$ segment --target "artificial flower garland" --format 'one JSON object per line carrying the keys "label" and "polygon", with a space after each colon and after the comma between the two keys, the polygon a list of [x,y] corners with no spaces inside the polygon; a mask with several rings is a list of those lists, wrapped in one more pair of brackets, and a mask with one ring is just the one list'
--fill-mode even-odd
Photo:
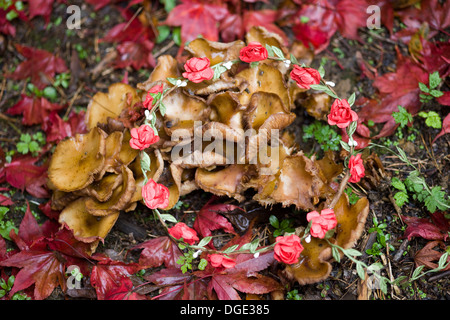
{"label": "artificial flower garland", "polygon": [[[182,79],[167,78],[173,87],[164,89],[163,85],[154,86],[148,91],[143,104],[145,111],[145,121],[140,127],[131,129],[130,146],[134,149],[140,150],[141,166],[145,181],[142,190],[142,196],[145,204],[152,210],[168,232],[169,236],[176,241],[181,241],[192,249],[197,250],[195,257],[202,251],[215,252],[208,255],[209,262],[214,268],[225,269],[234,267],[236,263],[228,254],[249,251],[257,255],[262,252],[274,249],[274,256],[277,261],[287,264],[297,263],[303,248],[301,240],[309,242],[311,236],[326,240],[332,236],[337,225],[336,217],[333,209],[348,182],[357,183],[365,175],[363,162],[360,153],[355,154],[356,141],[352,137],[357,128],[358,115],[351,108],[355,97],[354,93],[348,100],[339,98],[333,90],[323,79],[323,68],[316,69],[300,65],[292,54],[288,60],[278,47],[268,45],[264,46],[257,42],[252,42],[240,50],[239,59],[220,63],[210,67],[210,62],[207,57],[201,58],[194,57],[186,61]],[[272,245],[257,249],[259,243],[243,245],[239,250],[223,252],[208,249],[204,247],[211,241],[211,237],[205,237],[197,244],[199,240],[196,231],[168,214],[162,214],[157,210],[167,208],[169,200],[169,191],[167,187],[147,178],[146,172],[150,170],[150,158],[144,150],[159,140],[158,132],[155,127],[156,115],[158,109],[163,117],[166,111],[162,99],[176,88],[186,86],[188,81],[199,83],[206,80],[218,79],[222,73],[230,69],[233,64],[241,62],[249,63],[251,67],[266,59],[276,60],[284,63],[287,67],[293,65],[290,77],[301,89],[313,89],[325,92],[335,99],[331,106],[330,112],[328,116],[328,125],[335,125],[341,129],[346,129],[349,138],[348,142],[341,141],[342,147],[349,152],[348,170],[340,185],[339,189],[328,208],[323,209],[320,213],[316,211],[308,212],[307,217],[308,225],[302,238],[294,234],[287,234],[277,237]],[[176,223],[172,228],[168,228],[165,221]],[[338,247],[330,243],[334,249]]]}

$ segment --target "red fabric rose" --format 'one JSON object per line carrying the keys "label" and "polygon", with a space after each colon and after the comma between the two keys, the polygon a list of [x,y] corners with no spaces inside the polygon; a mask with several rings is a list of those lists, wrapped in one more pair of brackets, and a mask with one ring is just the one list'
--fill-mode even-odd
{"label": "red fabric rose", "polygon": [[260,61],[264,60],[268,58],[268,52],[266,48],[262,46],[259,42],[250,42],[247,46],[241,49],[239,57],[241,61],[249,63],[254,62]]}
{"label": "red fabric rose", "polygon": [[361,159],[361,155],[360,153],[355,156],[351,155],[349,162],[349,168],[351,176],[348,182],[354,183],[359,182],[361,178],[365,176],[365,169],[363,164],[363,160]]}
{"label": "red fabric rose", "polygon": [[274,258],[279,261],[288,264],[292,264],[297,262],[299,258],[300,254],[304,249],[302,245],[301,246],[301,241],[299,237],[295,235],[291,235],[287,236],[280,236],[276,238],[276,243],[274,249]]}
{"label": "red fabric rose", "polygon": [[334,229],[337,224],[337,220],[333,209],[323,209],[320,214],[316,211],[309,212],[307,215],[307,222],[312,221],[310,231],[311,236],[323,239],[328,231]]}
{"label": "red fabric rose", "polygon": [[310,85],[315,84],[319,84],[321,79],[321,77],[318,71],[312,68],[303,68],[295,64],[293,69],[290,73],[290,77],[297,83],[298,87],[302,88],[303,89],[310,89]]}
{"label": "red fabric rose", "polygon": [[159,141],[159,136],[155,134],[153,129],[148,125],[143,125],[138,128],[133,128],[130,130],[131,138],[129,143],[132,148],[135,149],[143,150],[149,147],[150,145],[155,143]]}
{"label": "red fabric rose", "polygon": [[174,238],[179,239],[183,238],[184,241],[189,244],[192,245],[197,241],[199,240],[198,236],[196,231],[186,225],[185,223],[180,222],[173,226],[174,227],[168,229],[170,236],[171,234]]}
{"label": "red fabric rose", "polygon": [[182,73],[183,77],[195,83],[199,83],[205,80],[209,80],[213,78],[214,72],[210,66],[210,62],[207,57],[201,58],[197,58],[195,57],[188,60],[187,61],[184,66],[186,72]]}
{"label": "red fabric rose", "polygon": [[220,254],[212,254],[207,256],[212,266],[216,268],[222,268],[222,267],[226,269],[231,268],[233,268],[236,264],[235,260],[228,257],[224,256]]}
{"label": "red fabric rose", "polygon": [[143,103],[144,108],[149,109],[151,109],[153,104],[154,96],[158,93],[162,93],[163,91],[163,85],[156,85],[158,86],[153,86],[147,93],[145,100]]}
{"label": "red fabric rose", "polygon": [[345,128],[352,122],[358,120],[358,116],[356,112],[352,110],[350,106],[347,101],[348,100],[342,99],[343,100],[336,99],[333,103],[331,107],[330,113],[328,116],[328,123],[331,125],[336,125],[340,128]]}
{"label": "red fabric rose", "polygon": [[169,191],[167,187],[161,184],[156,183],[153,179],[150,179],[145,186],[142,187],[142,196],[147,207],[154,209],[159,208],[163,209],[167,207],[169,203]]}

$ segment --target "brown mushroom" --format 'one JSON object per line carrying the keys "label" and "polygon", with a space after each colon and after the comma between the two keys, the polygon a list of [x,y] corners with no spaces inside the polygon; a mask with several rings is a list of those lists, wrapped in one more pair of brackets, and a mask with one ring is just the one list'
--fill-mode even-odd
{"label": "brown mushroom", "polygon": [[107,123],[108,117],[113,118],[117,118],[125,108],[133,105],[141,100],[134,88],[127,84],[121,83],[115,83],[108,87],[108,93],[99,92],[95,94],[89,103],[87,109],[85,122],[88,130],[96,127],[98,123]]}
{"label": "brown mushroom", "polygon": [[227,196],[235,199],[241,202],[246,198],[242,194],[246,189],[245,185],[251,175],[256,173],[253,165],[239,164],[232,164],[227,167],[212,171],[200,168],[196,169],[195,181],[201,189],[219,196]]}
{"label": "brown mushroom", "polygon": [[241,78],[249,84],[242,93],[233,93],[239,101],[241,105],[246,106],[249,104],[252,96],[255,92],[266,92],[278,95],[284,106],[285,110],[290,110],[291,104],[290,96],[285,81],[283,74],[276,68],[267,64],[261,64],[257,67],[250,67],[239,72],[236,76],[236,78]]}
{"label": "brown mushroom", "polygon": [[108,174],[98,181],[95,181],[91,184],[85,188],[79,191],[75,192],[78,196],[83,196],[96,198],[95,199],[100,202],[105,202],[109,200],[113,194],[114,190],[116,190],[123,182],[123,178],[122,174]]}
{"label": "brown mushroom", "polygon": [[49,165],[48,176],[52,184],[60,191],[69,192],[82,189],[86,187],[94,181],[94,177],[103,170],[105,159],[105,143],[106,135],[100,128],[95,128],[86,134],[79,134],[74,137],[69,138],[59,143],[56,148]]}
{"label": "brown mushroom", "polygon": [[298,208],[306,210],[311,210],[315,209],[315,205],[319,202],[320,192],[323,188],[324,183],[319,177],[320,169],[314,161],[304,156],[301,152],[294,155],[286,157],[280,164],[280,172],[275,176],[271,177],[267,184],[259,186],[259,190],[254,199],[265,205],[271,205],[276,203],[280,203],[284,206],[294,205]]}
{"label": "brown mushroom", "polygon": [[74,201],[65,208],[59,215],[59,223],[67,225],[73,232],[75,237],[80,241],[88,243],[92,243],[91,251],[95,251],[98,241],[104,239],[113,227],[119,215],[119,211],[113,212],[111,214],[101,217],[93,216],[85,208],[86,198],[81,198]]}
{"label": "brown mushroom", "polygon": [[[287,265],[283,273],[288,279],[295,280],[301,285],[314,283],[325,280],[329,276],[331,269],[332,254],[330,245],[324,240],[315,238],[311,238],[310,243],[303,243],[304,249],[301,254],[298,263]],[[359,238],[364,230],[364,226],[369,210],[369,204],[367,198],[361,198],[355,205],[349,205],[348,196],[344,193],[340,198],[334,209],[338,223],[335,236],[330,241],[345,249],[351,248]]]}
{"label": "brown mushroom", "polygon": [[177,129],[186,130],[192,134],[194,127],[194,123],[197,121],[203,123],[208,120],[211,109],[207,106],[205,101],[199,97],[187,95],[182,89],[177,89],[172,92],[163,98],[163,102],[166,107],[166,112],[164,116],[164,128],[167,134],[170,135]]}
{"label": "brown mushroom", "polygon": [[122,210],[126,208],[131,204],[131,200],[134,194],[136,187],[135,180],[133,176],[133,172],[127,167],[123,167],[122,172],[122,178],[123,176],[122,184],[115,189],[112,194],[106,202],[101,202],[96,199],[92,198],[88,198],[85,203],[86,208],[87,212],[95,216],[105,216],[118,211]]}

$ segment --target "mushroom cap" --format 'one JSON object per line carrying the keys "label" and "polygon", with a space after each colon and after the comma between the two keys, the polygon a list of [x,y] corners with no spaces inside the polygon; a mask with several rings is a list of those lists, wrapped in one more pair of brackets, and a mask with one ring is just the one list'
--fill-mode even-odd
{"label": "mushroom cap", "polygon": [[245,184],[248,180],[250,175],[255,173],[255,169],[253,165],[239,164],[232,164],[227,167],[212,171],[201,168],[196,169],[195,182],[201,189],[219,196],[226,196],[234,198],[240,202],[246,198],[241,194],[246,190]]}
{"label": "mushroom cap", "polygon": [[249,103],[252,96],[255,92],[269,92],[278,95],[282,102],[286,110],[290,110],[292,102],[282,73],[276,68],[267,64],[259,64],[258,67],[244,69],[236,75],[236,78],[240,78],[249,83],[245,90],[239,93],[233,93],[237,98],[241,105],[247,106]]}
{"label": "mushroom cap", "polygon": [[107,124],[108,118],[117,118],[124,109],[135,104],[141,100],[134,88],[127,84],[121,83],[114,83],[108,87],[108,93],[97,92],[88,104],[85,121],[88,130],[97,127],[98,123]]}
{"label": "mushroom cap", "polygon": [[49,165],[48,174],[51,184],[61,191],[70,192],[77,190],[83,189],[94,181],[94,177],[103,170],[104,166],[106,149],[105,144],[106,135],[100,128],[94,128],[86,134],[78,134],[63,141],[58,144],[52,157]]}
{"label": "mushroom cap", "polygon": [[[330,274],[332,267],[330,263],[333,259],[331,248],[329,244],[324,240],[312,237],[310,243],[303,243],[304,249],[301,254],[298,263],[287,265],[283,273],[288,279],[295,280],[301,285],[314,283],[325,280]],[[344,193],[339,200],[334,208],[334,210],[338,224],[337,224],[335,236],[329,240],[334,243],[345,249],[351,248],[362,234],[369,210],[369,203],[367,198],[361,198],[355,205],[350,205],[347,194]],[[344,255],[340,252],[341,256]]]}
{"label": "mushroom cap", "polygon": [[114,190],[116,190],[123,182],[123,178],[122,174],[109,174],[104,176],[101,180],[95,181],[91,184],[85,188],[75,193],[79,195],[87,197],[92,197],[101,202],[105,202],[109,200],[113,194]]}
{"label": "mushroom cap", "polygon": [[306,210],[314,210],[323,189],[324,182],[320,177],[320,167],[312,160],[304,156],[302,151],[294,155],[288,156],[280,162],[280,172],[275,176],[269,176],[267,183],[259,188],[258,192],[255,196],[254,199],[265,205],[271,204],[280,203],[284,206],[294,205],[298,208]]}
{"label": "mushroom cap", "polygon": [[164,128],[168,135],[172,135],[173,132],[178,129],[185,129],[189,132],[192,133],[194,129],[194,122],[198,121],[202,123],[208,121],[209,116],[211,109],[209,108],[204,100],[198,97],[186,94],[182,89],[178,88],[169,94],[164,96],[163,102],[166,107],[166,112],[164,116]]}
{"label": "mushroom cap", "polygon": [[123,166],[122,169],[122,185],[118,186],[113,192],[110,198],[105,202],[101,202],[96,199],[92,198],[88,198],[85,203],[86,209],[90,214],[97,216],[103,216],[108,215],[117,211],[123,210],[129,206],[132,198],[136,189],[135,180],[133,176],[133,172],[127,167]]}
{"label": "mushroom cap", "polygon": [[119,211],[114,212],[107,216],[99,217],[91,215],[87,210],[85,204],[87,198],[79,198],[68,205],[60,214],[59,219],[59,223],[67,225],[72,230],[75,237],[80,241],[88,243],[94,243],[100,239],[104,239],[114,225],[119,215]]}

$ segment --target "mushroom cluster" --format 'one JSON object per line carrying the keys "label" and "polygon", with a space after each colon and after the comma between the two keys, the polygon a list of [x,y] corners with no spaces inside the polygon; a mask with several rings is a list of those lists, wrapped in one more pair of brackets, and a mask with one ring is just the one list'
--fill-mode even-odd
{"label": "mushroom cluster", "polygon": [[[138,127],[144,116],[143,102],[148,90],[157,85],[172,89],[162,100],[165,107],[164,116],[157,112],[155,124],[160,140],[145,150],[151,160],[151,169],[146,173],[148,178],[166,186],[170,192],[168,210],[178,202],[179,197],[197,189],[243,201],[247,190],[253,190],[253,199],[265,206],[280,204],[304,210],[314,210],[334,196],[333,181],[344,169],[328,155],[319,160],[305,156],[296,143],[293,135],[285,130],[296,118],[294,110],[298,101],[303,101],[307,112],[316,117],[322,118],[329,109],[329,100],[320,93],[308,93],[289,78],[289,66],[282,61],[264,60],[255,65],[233,64],[217,78],[199,83],[188,82],[185,87],[176,87],[168,78],[181,78],[182,68],[173,56],[165,55],[160,57],[148,80],[135,88],[121,83],[110,85],[108,93],[97,93],[89,104],[86,115],[86,122],[89,132],[63,141],[58,144],[49,167],[49,187],[53,190],[52,205],[55,210],[61,210],[60,222],[68,225],[79,240],[93,243],[93,251],[97,242],[108,234],[121,211],[132,211],[142,199],[141,191],[144,181],[139,151],[131,148],[129,144],[131,128]],[[336,214],[339,224],[335,239],[344,247],[351,246],[361,233],[360,225],[365,223],[369,204],[365,199],[350,207],[345,194],[338,203]],[[212,66],[239,59],[239,52],[247,44],[240,40],[229,43],[214,42],[199,38],[190,42],[185,49],[191,57],[208,58]],[[312,282],[298,275],[319,268],[321,276],[328,276],[330,255],[325,256],[322,252],[326,245],[313,241],[304,249],[304,259],[285,270],[288,276],[302,283]],[[254,27],[246,34],[246,43],[257,42],[280,48],[288,58],[289,51],[278,36],[260,27]]]}

